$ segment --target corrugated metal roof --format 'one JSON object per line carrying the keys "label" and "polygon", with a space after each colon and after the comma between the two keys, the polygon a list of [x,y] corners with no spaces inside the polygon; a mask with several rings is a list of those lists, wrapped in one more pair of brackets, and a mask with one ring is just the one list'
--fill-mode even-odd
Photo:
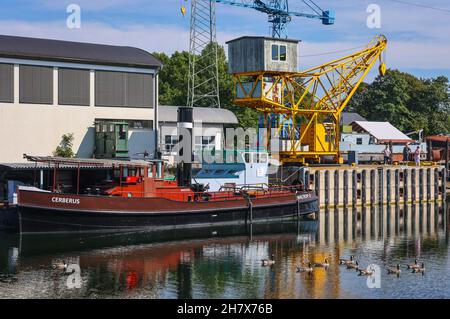
{"label": "corrugated metal roof", "polygon": [[374,137],[380,142],[390,141],[403,142],[411,142],[412,140],[407,136],[388,122],[383,122],[361,121],[353,121],[354,131],[361,131],[361,130],[365,131]]}
{"label": "corrugated metal roof", "polygon": [[35,38],[0,35],[0,57],[58,61],[76,63],[82,63],[95,64],[150,68],[161,67],[162,63],[151,54],[144,50],[132,47],[94,44],[56,40]]}
{"label": "corrugated metal roof", "polygon": [[[31,171],[36,169],[39,170],[41,169],[46,170],[55,168],[53,164],[41,163],[0,163],[0,171],[18,170],[23,171]],[[59,169],[76,169],[77,167],[78,166],[70,165],[66,165],[62,164],[64,165],[59,165]],[[99,167],[97,166],[85,165],[80,165],[81,170],[82,169],[99,169]],[[112,168],[112,166],[103,166],[100,168],[105,169]]]}
{"label": "corrugated metal roof", "polygon": [[[238,124],[238,120],[234,113],[226,109],[220,108],[194,107],[194,121],[201,121],[202,123],[217,124]],[[159,122],[177,122],[177,114],[178,106],[159,106]]]}
{"label": "corrugated metal roof", "polygon": [[147,166],[155,162],[160,162],[157,160],[122,160],[100,159],[76,158],[66,158],[46,156],[28,156],[24,155],[29,162],[21,163],[0,163],[0,170],[23,170],[46,169],[53,168],[57,162],[59,169],[73,169],[78,167],[78,165],[83,169],[89,169],[93,168],[100,169],[106,169],[120,166],[121,165],[131,167],[140,167]]}

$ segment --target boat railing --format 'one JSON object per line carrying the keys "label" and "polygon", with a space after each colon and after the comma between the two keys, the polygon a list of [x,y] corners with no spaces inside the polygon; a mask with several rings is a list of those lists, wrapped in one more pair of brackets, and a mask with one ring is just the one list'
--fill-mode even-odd
{"label": "boat railing", "polygon": [[269,198],[289,195],[297,192],[303,190],[302,185],[278,186],[270,186],[266,184],[256,184],[254,185],[241,185],[222,187],[219,191],[209,192],[185,192],[165,190],[163,191],[146,192],[138,191],[129,191],[117,192],[116,194],[120,196],[137,197],[159,197],[184,202],[207,201],[232,200],[240,200],[243,198]]}

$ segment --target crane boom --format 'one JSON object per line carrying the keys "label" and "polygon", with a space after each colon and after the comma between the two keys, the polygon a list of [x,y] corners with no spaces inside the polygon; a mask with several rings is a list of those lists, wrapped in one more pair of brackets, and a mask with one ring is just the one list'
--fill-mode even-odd
{"label": "crane boom", "polygon": [[379,70],[382,76],[386,70],[385,64],[381,60],[381,54],[386,49],[387,41],[384,36],[378,36],[364,49],[344,57],[301,72],[280,72],[270,71],[239,73],[233,74],[235,86],[235,104],[255,109],[266,117],[266,126],[269,136],[273,136],[270,116],[279,116],[281,121],[278,125],[276,134],[283,142],[282,148],[279,153],[282,162],[303,162],[307,160],[318,162],[325,156],[333,156],[338,163],[341,157],[339,149],[340,137],[340,124],[341,114],[364,79],[377,61],[381,62]]}
{"label": "crane boom", "polygon": [[243,0],[239,1],[223,0],[214,0],[218,3],[247,8],[251,8],[264,13],[271,14],[275,14],[285,16],[293,16],[310,18],[314,19],[318,19],[326,21],[330,20],[330,17],[323,12],[305,13],[286,10],[281,9],[267,4],[260,0]]}
{"label": "crane boom", "polygon": [[218,3],[235,6],[254,9],[269,15],[269,22],[272,23],[272,37],[279,37],[277,38],[287,37],[287,25],[293,16],[322,20],[322,23],[326,25],[330,25],[334,24],[335,18],[334,12],[330,11],[324,11],[311,0],[302,0],[310,9],[312,13],[291,11],[289,9],[288,0],[270,0],[266,1],[260,0],[212,0]]}

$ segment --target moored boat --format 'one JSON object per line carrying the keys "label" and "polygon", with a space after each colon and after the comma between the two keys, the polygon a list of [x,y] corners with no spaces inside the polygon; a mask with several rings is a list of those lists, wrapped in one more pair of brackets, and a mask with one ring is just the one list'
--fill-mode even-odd
{"label": "moored boat", "polygon": [[[53,186],[50,191],[21,186],[18,190],[18,210],[20,221],[20,228],[22,233],[82,231],[86,232],[99,231],[127,231],[135,229],[164,228],[177,228],[195,225],[255,222],[278,219],[292,219],[318,212],[318,204],[315,192],[308,190],[302,190],[299,185],[287,186],[258,186],[246,185],[230,187],[211,192],[197,184],[183,186],[177,181],[165,180],[164,175],[164,166],[162,161],[126,161],[67,159],[48,157],[28,157],[29,160],[47,163],[55,167]],[[118,176],[113,182],[98,189],[95,194],[85,192],[79,180],[79,165],[89,165],[101,168],[105,166],[113,167],[113,176]],[[57,169],[59,165],[72,165],[78,169],[77,189],[72,193],[67,193],[58,188]]]}

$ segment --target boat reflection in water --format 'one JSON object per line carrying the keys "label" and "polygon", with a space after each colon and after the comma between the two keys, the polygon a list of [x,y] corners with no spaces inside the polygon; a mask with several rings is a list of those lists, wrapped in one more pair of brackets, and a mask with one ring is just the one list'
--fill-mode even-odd
{"label": "boat reflection in water", "polygon": [[[359,211],[343,210],[321,212],[319,220],[310,221],[213,227],[207,227],[112,235],[108,234],[24,235],[0,235],[0,297],[75,298],[107,298],[111,297],[138,298],[396,298],[450,298],[450,275],[448,263],[449,251],[447,226],[448,220],[441,207],[426,204],[405,208],[401,207],[367,208]],[[354,255],[364,267],[371,263],[378,264],[382,270],[380,289],[368,289],[365,279],[338,265],[337,260]],[[404,270],[399,278],[386,275],[383,268],[399,263],[403,266],[412,262],[415,258],[425,261],[427,269],[426,276],[416,276]],[[69,277],[60,268],[51,266],[59,263],[80,265],[81,288],[68,289],[67,282]],[[314,262],[323,262],[326,257],[331,262],[328,269],[316,268],[312,274],[296,274],[296,266]],[[276,263],[270,267],[261,267],[261,260],[274,254]]]}

